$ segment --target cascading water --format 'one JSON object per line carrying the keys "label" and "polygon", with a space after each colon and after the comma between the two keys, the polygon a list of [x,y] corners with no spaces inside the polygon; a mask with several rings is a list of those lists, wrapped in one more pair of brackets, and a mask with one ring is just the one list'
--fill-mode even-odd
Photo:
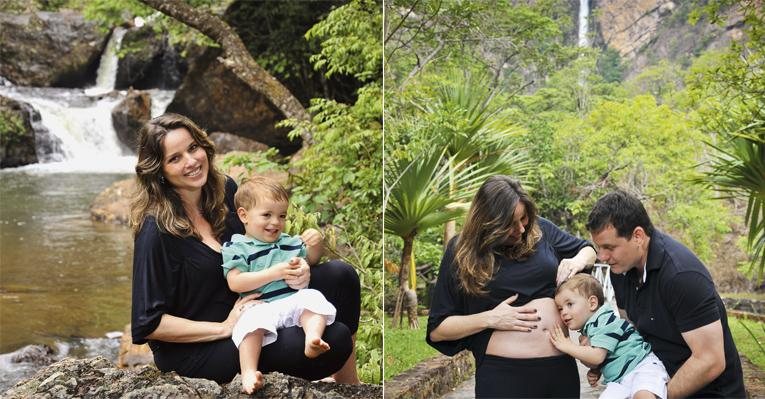
{"label": "cascading water", "polygon": [[118,62],[117,52],[120,47],[125,34],[127,30],[117,26],[113,31],[107,46],[102,55],[97,73],[96,83],[94,87],[86,90],[86,94],[102,94],[107,93],[113,90],[115,85]]}
{"label": "cascading water", "polygon": [[578,46],[583,47],[589,47],[588,30],[589,6],[589,0],[580,0],[579,14],[578,23]]}
{"label": "cascading water", "polygon": [[[126,93],[113,90],[117,69],[117,51],[126,30],[116,27],[102,56],[95,87],[84,89],[43,88],[15,86],[6,81],[0,84],[0,95],[31,104],[40,114],[41,118],[35,129],[37,153],[40,163],[13,169],[52,172],[132,173],[137,158],[126,147],[120,143],[112,125],[111,110],[125,97]],[[173,98],[174,90],[149,90],[152,98],[152,117],[162,113]]]}

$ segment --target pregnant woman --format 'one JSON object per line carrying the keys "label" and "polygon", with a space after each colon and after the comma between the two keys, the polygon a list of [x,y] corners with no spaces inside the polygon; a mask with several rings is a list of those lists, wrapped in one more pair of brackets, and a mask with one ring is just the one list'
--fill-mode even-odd
{"label": "pregnant woman", "polygon": [[451,240],[443,257],[430,311],[426,339],[429,344],[446,355],[453,355],[464,349],[471,350],[476,360],[475,393],[477,398],[500,397],[578,397],[580,384],[575,360],[559,351],[551,344],[546,331],[557,325],[564,327],[553,299],[557,283],[562,282],[595,262],[596,254],[590,243],[566,233],[551,222],[538,216],[536,206],[517,181],[507,176],[493,176],[486,181],[477,192],[460,235]]}

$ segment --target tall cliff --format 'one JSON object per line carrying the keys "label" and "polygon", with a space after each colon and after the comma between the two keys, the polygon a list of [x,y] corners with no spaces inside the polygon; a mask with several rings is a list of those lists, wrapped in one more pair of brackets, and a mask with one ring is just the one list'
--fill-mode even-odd
{"label": "tall cliff", "polygon": [[693,7],[699,7],[691,0],[591,0],[590,25],[595,32],[590,32],[596,46],[612,48],[618,52],[624,61],[628,64],[627,77],[634,75],[645,67],[661,59],[665,59],[687,65],[693,57],[708,49],[725,47],[731,41],[741,37],[742,15],[737,9],[730,9],[725,12],[726,20],[723,26],[711,24],[703,19],[693,26],[688,21],[688,16]]}

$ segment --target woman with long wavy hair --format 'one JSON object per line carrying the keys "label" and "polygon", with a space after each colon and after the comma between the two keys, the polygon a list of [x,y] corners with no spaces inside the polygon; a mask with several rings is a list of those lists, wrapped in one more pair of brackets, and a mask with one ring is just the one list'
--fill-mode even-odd
{"label": "woman with long wavy hair", "polygon": [[575,360],[559,351],[552,345],[546,331],[557,324],[563,326],[553,298],[557,285],[595,262],[596,254],[590,243],[566,233],[546,219],[538,216],[535,204],[517,181],[507,176],[498,175],[488,179],[477,192],[469,210],[462,232],[450,242],[443,256],[430,310],[426,341],[440,352],[450,356],[468,348],[476,359],[476,397],[579,397],[580,384]]}
{"label": "woman with long wavy hair", "polygon": [[[215,149],[207,134],[188,118],[175,114],[165,114],[149,121],[138,131],[137,193],[132,204],[130,221],[135,237],[133,268],[132,339],[135,344],[150,343],[156,366],[163,371],[174,371],[183,376],[212,379],[220,383],[229,382],[239,371],[238,351],[231,338],[232,328],[241,314],[244,305],[257,300],[256,296],[241,298],[229,290],[222,269],[221,244],[230,240],[234,233],[244,233],[243,226],[236,214],[233,197],[237,189],[235,182],[218,171],[214,165]],[[334,349],[312,360],[304,357],[304,337],[301,327],[280,330],[279,340],[263,349],[259,367],[263,372],[276,371],[308,379],[320,379],[335,373],[339,382],[357,383],[352,337],[358,326],[360,303],[360,289],[358,277],[352,267],[342,262],[331,261],[312,267],[297,267],[286,281],[290,287],[297,289],[307,286],[317,289],[337,308],[337,321],[326,328],[323,338]]]}

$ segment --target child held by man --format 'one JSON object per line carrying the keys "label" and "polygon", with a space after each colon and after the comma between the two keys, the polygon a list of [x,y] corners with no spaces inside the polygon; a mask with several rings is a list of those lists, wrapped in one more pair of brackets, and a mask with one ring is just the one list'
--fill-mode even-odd
{"label": "child held by man", "polygon": [[[550,333],[551,342],[559,350],[579,360],[586,366],[592,369],[600,368],[607,387],[599,398],[634,398],[638,399],[658,397],[664,399],[668,396],[666,385],[669,378],[663,364],[631,324],[614,313],[610,304],[604,303],[603,288],[596,278],[587,274],[578,274],[558,286],[554,299],[563,321],[570,330],[580,330],[582,336],[587,338],[589,345],[577,345],[557,325]],[[588,376],[590,384],[595,387],[597,380]]]}
{"label": "child held by man", "polygon": [[222,248],[224,274],[231,290],[243,296],[254,293],[260,294],[255,304],[244,310],[232,331],[232,339],[239,349],[242,384],[242,390],[250,394],[264,386],[263,374],[257,368],[261,347],[277,341],[278,329],[300,325],[305,333],[305,357],[314,358],[329,350],[329,346],[322,338],[325,327],[335,321],[336,309],[319,291],[305,288],[296,290],[288,286],[285,280],[294,272],[307,264],[314,265],[319,261],[323,250],[323,241],[321,233],[314,229],[308,229],[300,236],[291,236],[284,233],[289,204],[289,196],[285,188],[278,183],[263,177],[252,177],[240,185],[235,195],[235,203],[237,214],[245,227],[246,235],[236,234]]}

